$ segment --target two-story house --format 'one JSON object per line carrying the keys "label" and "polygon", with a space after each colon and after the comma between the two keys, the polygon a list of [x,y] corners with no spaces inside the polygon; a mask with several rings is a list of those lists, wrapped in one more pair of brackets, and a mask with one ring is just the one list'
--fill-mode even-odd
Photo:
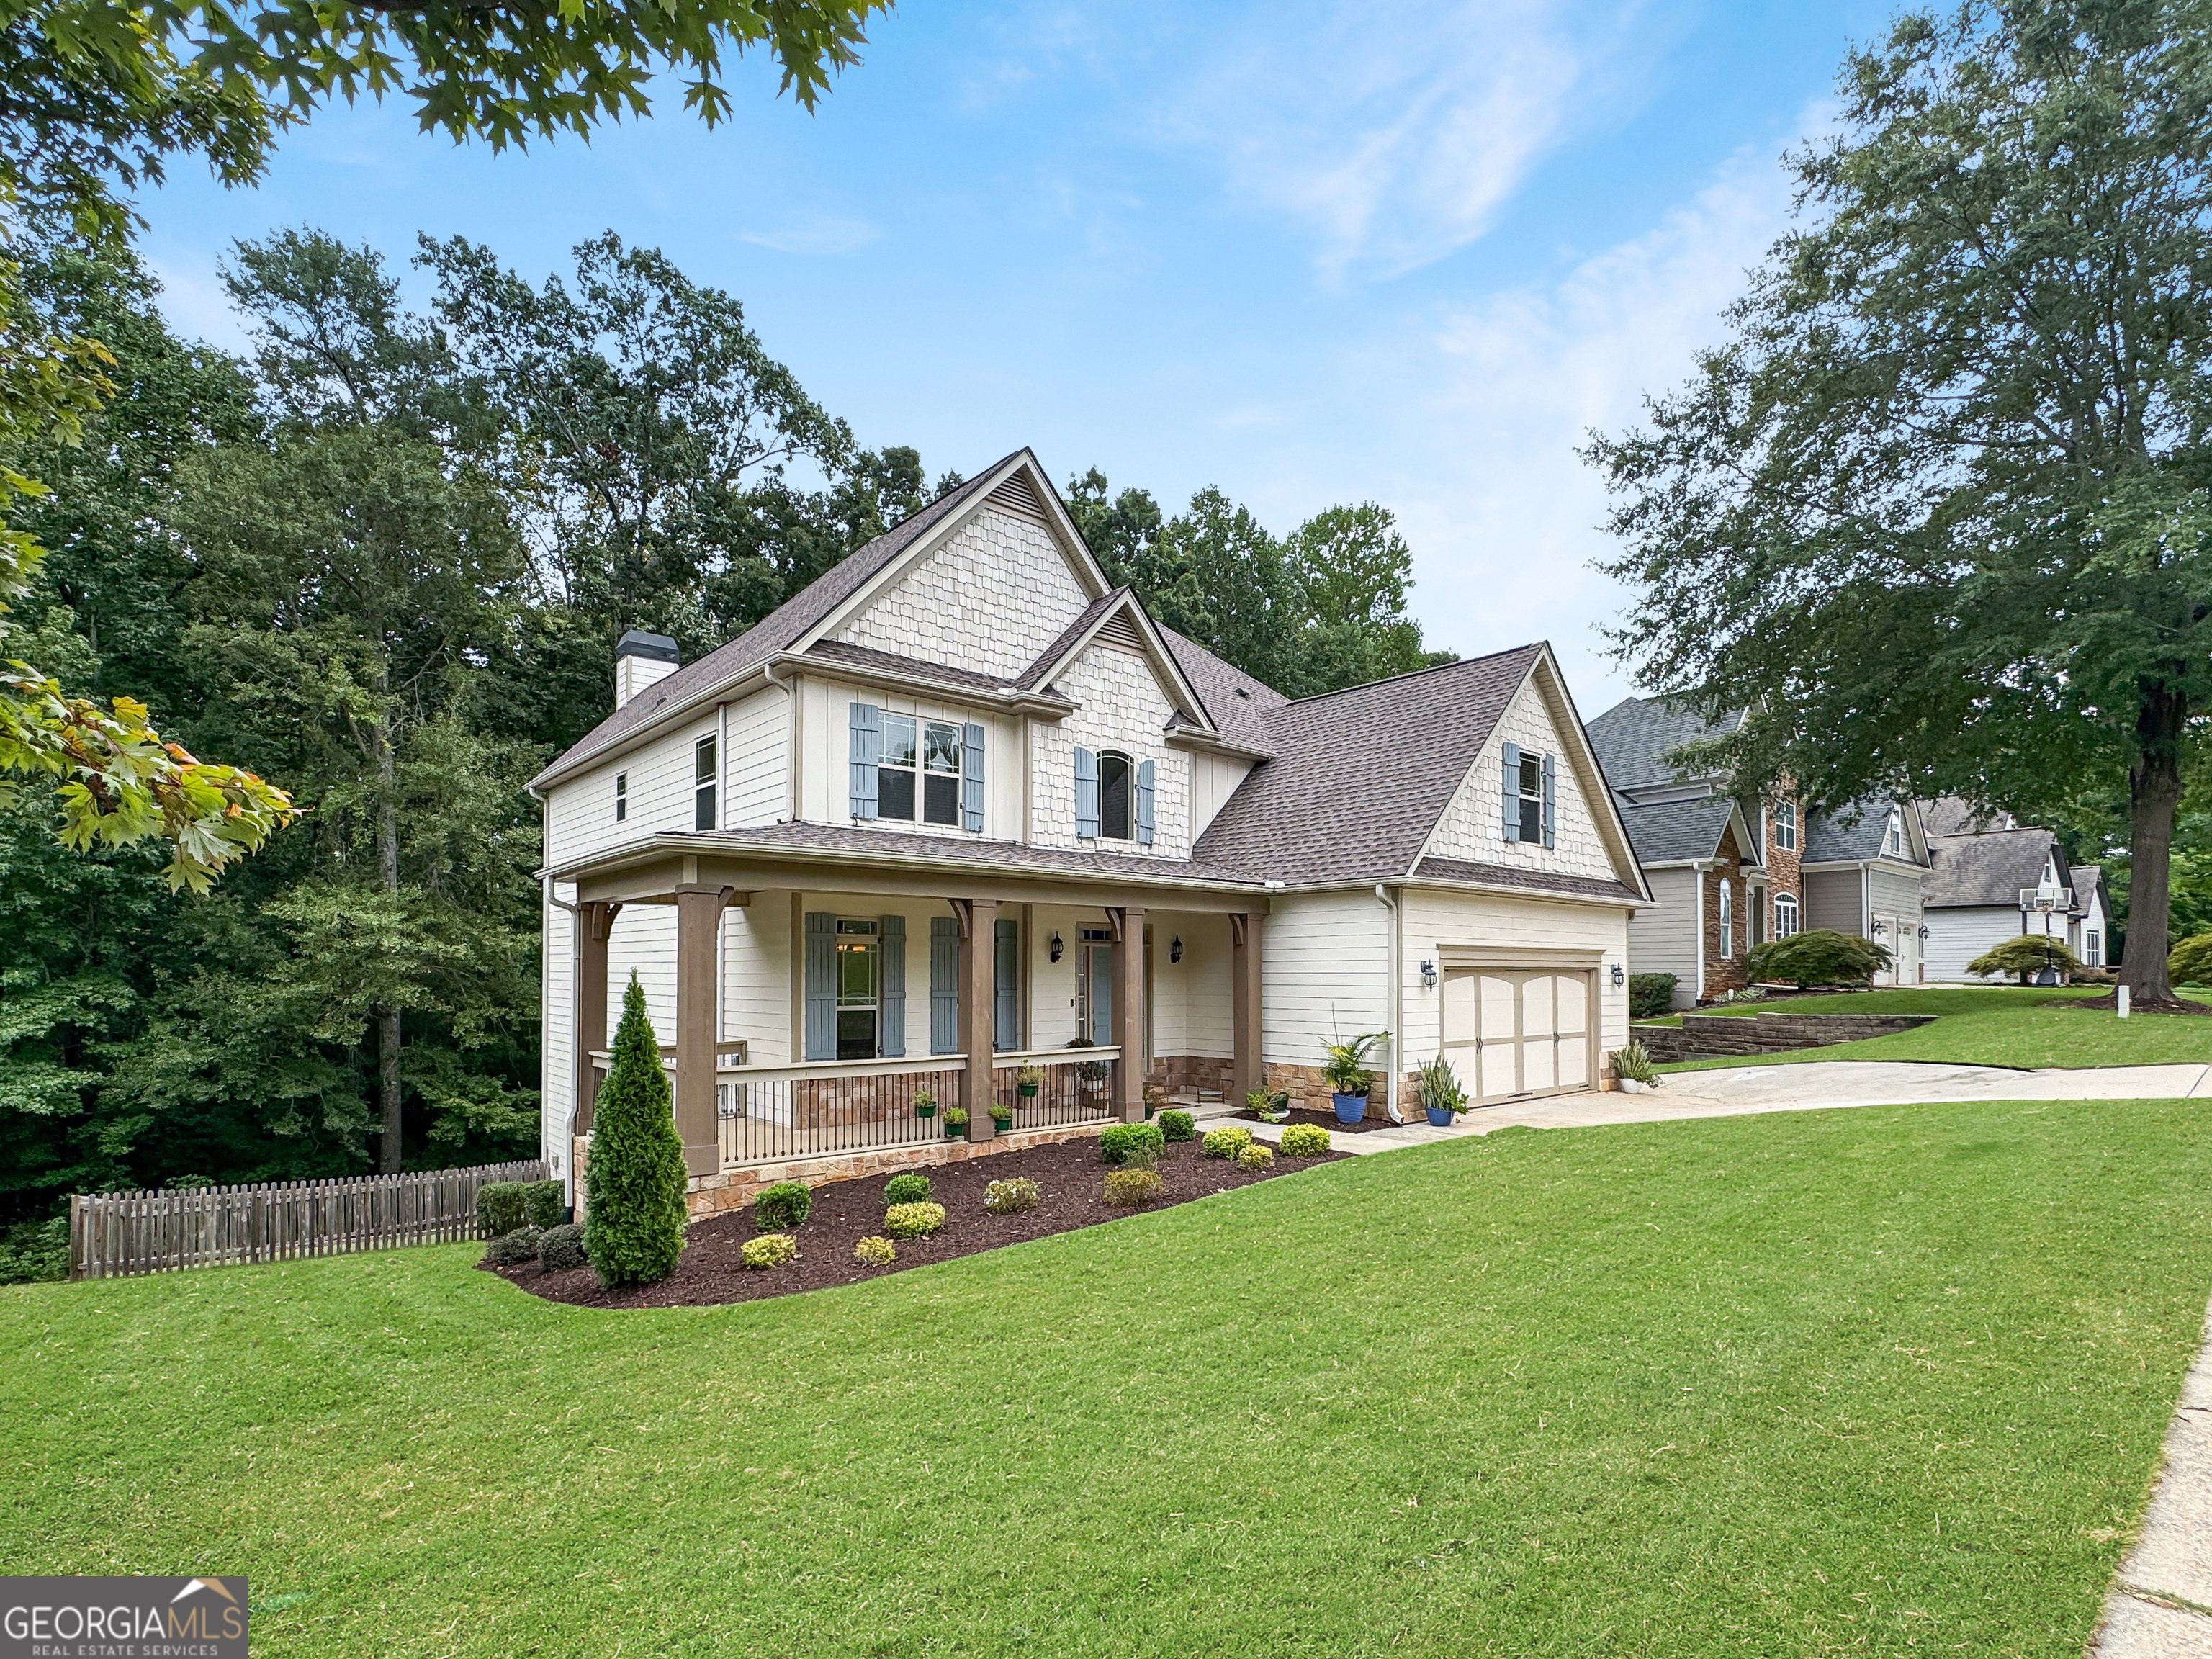
{"label": "two-story house", "polygon": [[1033,456],[1023,450],[946,495],[841,563],[740,637],[687,665],[665,638],[632,633],[619,646],[616,710],[534,781],[544,814],[544,1145],[549,1163],[571,1177],[623,987],[637,975],[674,1074],[676,1113],[700,1209],[738,1201],[766,1170],[854,1173],[854,1161],[953,1156],[941,1114],[963,1106],[969,1139],[989,1138],[994,1106],[1024,1135],[1142,1115],[1146,1087],[1194,1099],[1279,1086],[1320,1103],[1324,1043],[1381,1031],[1373,1113],[1402,1112],[1418,1062],[1443,1051],[1483,1101],[1587,1087],[1625,1036],[1627,919],[1647,898],[1629,841],[1548,647],[1530,646],[1327,696],[1292,702],[1155,622],[1130,590],[1111,587]]}
{"label": "two-story house", "polygon": [[1808,929],[1831,929],[1874,939],[1893,953],[1880,984],[1920,983],[1928,842],[1913,802],[1867,799],[1838,814],[1812,813],[1787,789],[1758,799],[1737,799],[1723,777],[1679,773],[1668,757],[1680,749],[1739,730],[1746,714],[1738,710],[1713,723],[1668,700],[1628,698],[1589,723],[1588,729],[1656,902],[1631,921],[1632,971],[1674,975],[1675,1006],[1686,1008],[1747,985],[1747,957],[1754,945]]}
{"label": "two-story house", "polygon": [[2086,967],[2105,967],[2109,934],[2100,866],[2069,863],[2057,836],[2048,830],[2020,824],[2008,814],[1978,812],[1957,798],[1943,798],[1923,806],[1930,860],[1926,899],[1926,977],[1932,981],[1972,981],[1966,964],[2004,939],[2022,933],[2046,935],[2063,944]]}

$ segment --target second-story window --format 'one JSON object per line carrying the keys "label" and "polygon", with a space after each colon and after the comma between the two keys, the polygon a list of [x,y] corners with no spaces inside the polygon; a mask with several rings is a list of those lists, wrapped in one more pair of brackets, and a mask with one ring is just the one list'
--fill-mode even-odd
{"label": "second-story window", "polygon": [[1900,809],[1893,809],[1888,818],[1886,838],[1887,851],[1892,855],[1902,857],[1905,852],[1905,842],[1904,823]]}
{"label": "second-story window", "polygon": [[1099,835],[1102,839],[1131,840],[1131,759],[1127,754],[1105,750],[1098,755],[1100,809]]}
{"label": "second-story window", "polygon": [[1503,840],[1553,847],[1555,834],[1555,764],[1553,756],[1507,743],[1503,750],[1504,785]]}
{"label": "second-story window", "polygon": [[614,818],[617,823],[627,819],[627,773],[617,775],[614,781]]}
{"label": "second-story window", "polygon": [[1124,751],[1076,749],[1076,833],[1079,838],[1133,841],[1141,846],[1152,844],[1155,839],[1156,762],[1136,762]]}
{"label": "second-story window", "polygon": [[717,744],[714,737],[709,736],[697,740],[695,745],[695,830],[711,830],[716,827],[716,768]]}
{"label": "second-story window", "polygon": [[960,787],[962,763],[962,729],[956,724],[886,713],[881,714],[881,752],[877,777],[877,815],[881,818],[952,826],[960,823]]}
{"label": "second-story window", "polygon": [[1773,841],[1776,848],[1784,850],[1794,850],[1797,844],[1797,826],[1796,810],[1793,802],[1783,801],[1775,804],[1772,810]]}

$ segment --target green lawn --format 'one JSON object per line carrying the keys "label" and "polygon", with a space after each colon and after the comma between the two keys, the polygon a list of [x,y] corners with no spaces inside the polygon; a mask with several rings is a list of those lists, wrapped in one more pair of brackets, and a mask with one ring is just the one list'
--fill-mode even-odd
{"label": "green lawn", "polygon": [[2212,1108],[2198,1102],[1926,1105],[1494,1135],[1340,1163],[1188,1206],[829,1292],[718,1309],[605,1313],[539,1303],[443,1247],[261,1268],[0,1291],[0,1559],[13,1573],[245,1571],[253,1581],[256,1655],[758,1656],[2012,1655],[2077,1658],[2145,1492],[2212,1285]]}
{"label": "green lawn", "polygon": [[1662,1071],[1843,1060],[1936,1061],[2028,1068],[2212,1062],[2212,1018],[2137,1014],[2123,1022],[2114,1012],[2065,1006],[2106,993],[2096,988],[2059,989],[2045,988],[1921,988],[1874,991],[1731,1006],[1699,1012],[1748,1015],[1759,1012],[1919,1013],[1939,1016],[1934,1024],[1891,1036],[1759,1057],[1728,1057],[1666,1066]]}

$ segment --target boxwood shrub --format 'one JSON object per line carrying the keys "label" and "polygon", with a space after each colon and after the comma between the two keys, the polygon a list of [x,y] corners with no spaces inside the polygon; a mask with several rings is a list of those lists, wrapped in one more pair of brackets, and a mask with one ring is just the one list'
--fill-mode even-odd
{"label": "boxwood shrub", "polygon": [[1036,1210],[1041,1200],[1040,1189],[1033,1180],[1024,1177],[992,1181],[988,1186],[983,1205],[988,1212],[994,1214],[1017,1214]]}
{"label": "boxwood shrub", "polygon": [[744,1267],[750,1270],[765,1270],[784,1266],[798,1259],[799,1252],[795,1241],[783,1233],[766,1233],[746,1241],[740,1249]]}
{"label": "boxwood shrub", "polygon": [[1678,981],[1675,975],[1662,973],[1638,973],[1628,976],[1629,1014],[1634,1018],[1653,1018],[1665,1016],[1671,1012],[1673,996]]}
{"label": "boxwood shrub", "polygon": [[550,1273],[569,1270],[585,1265],[581,1226],[574,1224],[562,1224],[545,1230],[538,1240],[538,1260],[544,1271]]}
{"label": "boxwood shrub", "polygon": [[485,1260],[499,1267],[517,1267],[537,1261],[540,1236],[538,1229],[523,1226],[492,1240],[488,1247]]}
{"label": "boxwood shrub", "polygon": [[1154,1202],[1163,1192],[1163,1181],[1156,1170],[1144,1168],[1123,1168],[1109,1171],[1104,1178],[1103,1196],[1106,1203],[1115,1207],[1141,1207]]}
{"label": "boxwood shrub", "polygon": [[1164,1140],[1170,1142],[1187,1142],[1195,1138],[1194,1119],[1188,1111],[1172,1109],[1159,1113],[1157,1122]]}
{"label": "boxwood shrub", "polygon": [[930,1178],[922,1173],[904,1173],[890,1176],[884,1189],[884,1201],[889,1205],[929,1201],[932,1196]]}
{"label": "boxwood shrub", "polygon": [[520,1183],[525,1218],[528,1224],[543,1229],[550,1229],[562,1225],[566,1220],[567,1205],[562,1184],[559,1180],[548,1180]]}
{"label": "boxwood shrub", "polygon": [[1274,1160],[1274,1155],[1271,1149],[1256,1142],[1239,1149],[1235,1160],[1240,1166],[1250,1169],[1265,1169],[1270,1167]]}
{"label": "boxwood shrub", "polygon": [[1157,1162],[1164,1146],[1164,1130],[1155,1123],[1112,1124],[1103,1132],[1100,1138],[1101,1156],[1107,1164],[1116,1166],[1139,1165]]}
{"label": "boxwood shrub", "polygon": [[764,1231],[778,1231],[804,1224],[811,1210],[811,1190],[802,1182],[794,1181],[775,1183],[761,1189],[754,1202],[755,1225]]}
{"label": "boxwood shrub", "polygon": [[896,1247],[890,1239],[878,1236],[870,1236],[862,1238],[855,1244],[854,1254],[856,1261],[869,1266],[887,1266],[895,1261],[896,1257]]}
{"label": "boxwood shrub", "polygon": [[1201,1152],[1207,1157],[1227,1159],[1234,1158],[1240,1151],[1254,1142],[1250,1129],[1237,1126],[1226,1126],[1207,1132],[1201,1142]]}
{"label": "boxwood shrub", "polygon": [[1290,1158],[1310,1158],[1327,1154],[1331,1149],[1329,1132],[1322,1126],[1312,1124],[1293,1124],[1285,1127],[1280,1139],[1279,1149],[1282,1155]]}
{"label": "boxwood shrub", "polygon": [[884,1233],[893,1239],[927,1237],[943,1227],[946,1218],[946,1210],[943,1205],[934,1202],[910,1202],[888,1206],[884,1218]]}
{"label": "boxwood shrub", "polygon": [[508,1182],[487,1182],[479,1187],[476,1200],[477,1214],[482,1233],[489,1238],[502,1238],[524,1226],[527,1219],[526,1203],[526,1183]]}

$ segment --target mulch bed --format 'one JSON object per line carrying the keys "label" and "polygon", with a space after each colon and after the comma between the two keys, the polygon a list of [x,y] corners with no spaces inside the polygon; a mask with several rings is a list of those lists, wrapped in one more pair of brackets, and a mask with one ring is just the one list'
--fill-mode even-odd
{"label": "mulch bed", "polygon": [[[1338,1121],[1334,1112],[1304,1109],[1291,1109],[1285,1124],[1309,1124],[1325,1127],[1333,1133],[1359,1133],[1395,1127],[1386,1118],[1369,1115],[1352,1125],[1346,1125]],[[1237,1120],[1245,1122],[1264,1121],[1256,1114],[1248,1109],[1237,1112],[1234,1115]],[[1409,1122],[1423,1120],[1408,1117]]]}
{"label": "mulch bed", "polygon": [[[809,1219],[795,1231],[800,1256],[784,1268],[745,1270],[739,1254],[744,1242],[757,1236],[750,1208],[694,1223],[673,1274],[651,1287],[604,1291],[589,1267],[548,1275],[533,1265],[507,1269],[484,1267],[533,1294],[572,1304],[613,1308],[718,1304],[782,1295],[852,1282],[1083,1227],[1133,1213],[1106,1206],[1101,1194],[1105,1170],[1096,1139],[1087,1138],[928,1168],[933,1199],[948,1210],[945,1227],[929,1238],[896,1241],[897,1261],[887,1267],[867,1267],[853,1259],[859,1239],[882,1232],[886,1176],[828,1184],[814,1188]],[[1315,1159],[1279,1159],[1261,1172],[1201,1155],[1196,1142],[1169,1144],[1158,1167],[1164,1188],[1156,1209],[1289,1174],[1351,1155],[1335,1152]],[[1036,1181],[1042,1193],[1039,1207],[1023,1215],[997,1216],[983,1210],[983,1196],[989,1182],[1022,1176]]]}

